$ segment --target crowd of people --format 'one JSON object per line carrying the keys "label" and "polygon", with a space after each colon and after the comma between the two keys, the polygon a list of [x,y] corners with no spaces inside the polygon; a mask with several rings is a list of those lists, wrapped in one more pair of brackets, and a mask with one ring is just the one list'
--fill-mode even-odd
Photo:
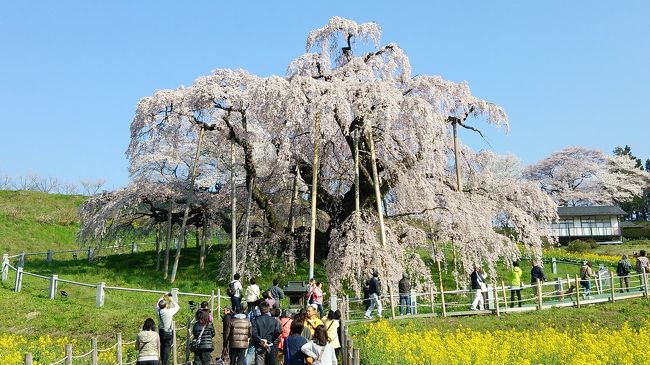
{"label": "crowd of people", "polygon": [[[487,299],[487,287],[486,283],[487,275],[480,266],[476,266],[470,276],[470,282],[471,288],[474,292],[474,298],[470,306],[470,310],[484,310]],[[514,261],[510,273],[510,307],[522,306],[521,290],[525,287],[522,277],[523,272],[518,261]],[[579,283],[582,288],[582,295],[584,299],[592,299],[591,293],[592,281],[595,277],[593,269],[593,263],[590,261],[585,261],[580,268],[579,273],[580,280]],[[630,282],[629,277],[632,271],[632,264],[629,260],[628,255],[622,255],[621,260],[617,263],[616,274],[618,276],[621,290],[630,292]],[[635,270],[637,274],[650,273],[650,262],[644,249],[637,254],[632,255],[636,258],[636,265]],[[540,262],[536,260],[531,269],[531,285],[536,285],[538,281],[543,284],[547,279]],[[576,288],[571,288],[567,293],[571,293]],[[642,286],[639,290],[643,290]]]}
{"label": "crowd of people", "polygon": [[[276,278],[269,289],[262,292],[255,278],[251,278],[245,290],[240,280],[240,274],[235,274],[227,289],[231,302],[231,307],[225,307],[222,319],[223,337],[221,360],[232,365],[300,365],[312,364],[329,365],[338,364],[341,347],[340,340],[341,312],[331,310],[325,315],[323,300],[325,293],[321,282],[310,279],[305,292],[306,306],[298,310],[282,309],[280,304],[285,295]],[[172,346],[174,317],[180,310],[180,306],[169,292],[156,302],[156,314],[158,326],[153,318],[147,318],[137,336],[135,345],[138,352],[137,365],[168,365]],[[195,365],[212,365],[212,353],[215,348],[213,341],[215,334],[213,316],[208,307],[208,302],[202,302],[194,317],[191,330],[193,340],[191,346]],[[377,270],[364,284],[364,299],[365,309],[364,318],[371,319],[375,309],[378,317],[382,316],[381,283]],[[487,274],[480,266],[476,266],[470,276],[471,288],[475,293],[470,310],[484,310],[487,299]],[[521,290],[524,286],[520,262],[514,261],[510,273],[510,306],[522,306]],[[408,274],[404,273],[398,284],[399,292],[399,315],[411,315],[410,293],[411,287]],[[616,268],[622,290],[630,291],[629,276],[633,269],[627,255],[623,255]],[[580,267],[580,283],[585,298],[591,298],[591,282],[594,276],[591,262],[587,261]],[[640,274],[650,272],[650,261],[642,249],[638,254],[634,254],[636,261],[636,272]],[[530,274],[532,285],[546,281],[546,276],[539,261],[533,263]]]}
{"label": "crowd of people", "polygon": [[[249,284],[244,291],[239,274],[235,274],[228,288],[232,306],[224,308],[222,320],[223,340],[220,361],[225,364],[238,365],[304,365],[308,364],[337,365],[341,346],[339,339],[341,315],[340,311],[330,311],[324,316],[323,298],[324,294],[322,284],[312,279],[309,282],[305,295],[306,306],[298,310],[282,309],[280,304],[285,295],[277,279],[273,280],[272,286],[266,291],[261,291],[254,278],[249,279]],[[180,310],[180,304],[168,292],[156,302],[156,314],[158,326],[153,318],[147,318],[137,336],[135,345],[138,352],[137,365],[169,365],[173,336],[174,317]],[[192,320],[190,348],[194,355],[193,365],[213,365],[212,354],[215,349],[214,339],[216,332],[208,302],[202,302]]]}

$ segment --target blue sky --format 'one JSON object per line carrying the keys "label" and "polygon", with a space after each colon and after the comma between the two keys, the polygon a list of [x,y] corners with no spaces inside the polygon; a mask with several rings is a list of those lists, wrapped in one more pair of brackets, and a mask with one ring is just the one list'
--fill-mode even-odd
{"label": "blue sky", "polygon": [[129,128],[137,101],[159,89],[189,85],[196,78],[216,68],[243,68],[259,75],[283,74],[287,64],[303,51],[308,31],[324,25],[334,14],[361,22],[376,21],[383,27],[383,43],[397,42],[409,55],[414,74],[433,74],[455,81],[467,80],[474,94],[503,106],[511,118],[510,134],[480,125],[488,137],[489,145],[464,130],[460,137],[475,149],[490,148],[499,153],[514,153],[528,164],[571,144],[599,148],[609,153],[617,145],[630,145],[637,157],[650,158],[649,128],[644,108],[650,104],[650,2],[526,1],[395,1],[261,2],[175,1],[8,1],[0,3],[0,172],[15,175],[31,172],[74,182],[84,179],[107,178],[107,188],[117,188],[129,181],[124,153],[129,141]]}

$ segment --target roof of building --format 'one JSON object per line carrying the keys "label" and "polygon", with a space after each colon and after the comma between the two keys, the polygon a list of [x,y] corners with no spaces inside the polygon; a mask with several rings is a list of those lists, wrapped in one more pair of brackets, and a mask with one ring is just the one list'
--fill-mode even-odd
{"label": "roof of building", "polygon": [[574,207],[558,207],[558,214],[560,217],[569,216],[595,216],[610,215],[623,216],[627,214],[627,213],[617,206],[576,206]]}
{"label": "roof of building", "polygon": [[636,224],[633,222],[627,221],[623,221],[619,224],[621,228],[643,228],[643,226],[641,225]]}

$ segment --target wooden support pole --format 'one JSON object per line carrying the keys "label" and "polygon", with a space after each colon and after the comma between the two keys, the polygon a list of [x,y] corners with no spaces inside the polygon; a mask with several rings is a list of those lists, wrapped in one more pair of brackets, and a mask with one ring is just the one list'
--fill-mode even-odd
{"label": "wooden support pole", "polygon": [[73,353],[72,344],[66,344],[65,349],[65,365],[72,365],[73,355]]}
{"label": "wooden support pole", "polygon": [[97,284],[96,289],[96,306],[98,307],[102,307],[104,306],[105,296],[105,290],[104,292],[105,282],[101,282]]}
{"label": "wooden support pole", "polygon": [[315,252],[317,213],[317,193],[319,166],[319,155],[320,133],[320,112],[316,113],[314,127],[314,152],[312,170],[312,186],[310,200],[311,198],[311,222],[310,233],[309,256],[309,279],[314,278]]}
{"label": "wooden support pole", "polygon": [[392,288],[392,287],[389,283],[388,287],[390,304],[391,312],[391,318],[394,319],[395,319],[395,306],[393,293]]}
{"label": "wooden support pole", "polygon": [[55,299],[57,290],[57,286],[58,276],[57,274],[53,274],[50,278],[50,284],[48,294],[49,299]]}
{"label": "wooden support pole", "polygon": [[495,303],[495,308],[497,317],[500,317],[500,308],[498,291],[496,283],[496,281],[493,286],[493,295]]}
{"label": "wooden support pole", "polygon": [[19,266],[16,271],[15,286],[14,290],[16,291],[14,292],[20,292],[22,287],[23,269],[24,268]]}
{"label": "wooden support pole", "polygon": [[33,364],[32,359],[32,354],[30,353],[26,353],[24,359],[24,364],[27,365],[31,365]]}
{"label": "wooden support pole", "polygon": [[537,309],[540,310],[542,309],[542,289],[541,282],[538,278],[536,283],[537,301]]}
{"label": "wooden support pole", "polygon": [[447,315],[445,299],[443,283],[442,278],[441,267],[440,260],[437,260],[437,264],[439,276],[439,282],[441,299],[442,313],[443,317],[446,317]]}
{"label": "wooden support pole", "polygon": [[7,253],[4,253],[3,255],[2,268],[2,278],[1,278],[3,282],[7,280],[8,278],[9,262],[9,258]]}
{"label": "wooden support pole", "polygon": [[647,298],[649,297],[649,293],[648,280],[647,273],[645,272],[641,275],[643,275],[644,291],[644,297]]}
{"label": "wooden support pole", "polygon": [[576,291],[575,290],[576,296],[576,304],[577,308],[580,308],[580,288],[578,275],[575,275],[575,279]]}
{"label": "wooden support pole", "polygon": [[354,365],[360,365],[360,351],[358,348],[354,348],[353,351]]}
{"label": "wooden support pole", "polygon": [[91,361],[92,365],[98,365],[98,355],[97,338],[93,337],[91,340],[91,351],[92,349],[91,356]]}
{"label": "wooden support pole", "polygon": [[51,263],[53,260],[53,251],[50,249],[48,249],[47,254],[46,262]]}
{"label": "wooden support pole", "polygon": [[185,363],[188,363],[190,359],[190,345],[192,330],[191,328],[192,324],[192,319],[191,317],[187,319],[186,324],[186,331],[185,352]]}
{"label": "wooden support pole", "polygon": [[434,297],[435,299],[434,293],[434,289],[432,284],[430,287],[430,294],[431,312],[433,314],[435,314],[435,306]]}
{"label": "wooden support pole", "polygon": [[123,365],[123,361],[122,344],[122,336],[121,332],[118,332],[117,335],[116,355],[116,364],[119,365]]}
{"label": "wooden support pole", "polygon": [[386,237],[384,221],[384,215],[382,207],[382,200],[380,190],[380,181],[378,175],[376,156],[372,127],[369,127],[368,132],[368,137],[371,156],[371,166],[373,181],[375,196],[378,219],[380,231],[380,243],[383,248],[386,243]]}
{"label": "wooden support pole", "polygon": [[506,311],[508,307],[507,297],[506,290],[506,288],[504,282],[505,281],[501,281],[503,297],[504,299],[504,305]]}
{"label": "wooden support pole", "polygon": [[614,303],[615,301],[615,296],[614,279],[613,272],[610,271],[609,274],[610,288],[611,302]]}
{"label": "wooden support pole", "polygon": [[173,333],[172,342],[172,351],[173,365],[178,365],[178,361],[177,344],[177,333],[174,322],[172,322],[172,335]]}

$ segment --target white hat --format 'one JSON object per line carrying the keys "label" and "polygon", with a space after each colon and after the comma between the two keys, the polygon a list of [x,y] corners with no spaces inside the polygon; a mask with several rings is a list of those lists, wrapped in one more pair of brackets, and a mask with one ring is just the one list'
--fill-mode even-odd
{"label": "white hat", "polygon": [[309,306],[315,309],[318,309],[318,305],[315,303],[311,303]]}

